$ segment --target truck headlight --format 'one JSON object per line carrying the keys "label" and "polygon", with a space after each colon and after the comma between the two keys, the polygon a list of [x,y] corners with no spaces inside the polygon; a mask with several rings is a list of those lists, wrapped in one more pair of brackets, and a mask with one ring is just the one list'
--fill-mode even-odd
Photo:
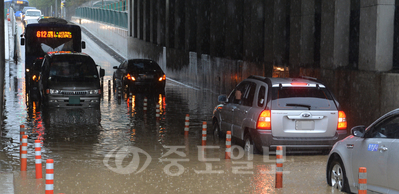
{"label": "truck headlight", "polygon": [[49,93],[52,94],[60,94],[61,92],[61,90],[53,89],[49,89]]}
{"label": "truck headlight", "polygon": [[92,94],[90,95],[95,94],[100,94],[99,90],[89,90],[89,94]]}

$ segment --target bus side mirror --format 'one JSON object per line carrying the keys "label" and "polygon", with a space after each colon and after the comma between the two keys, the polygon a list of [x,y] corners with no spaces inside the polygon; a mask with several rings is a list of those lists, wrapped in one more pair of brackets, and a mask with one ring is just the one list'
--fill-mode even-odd
{"label": "bus side mirror", "polygon": [[82,41],[81,45],[82,43],[82,49],[85,49],[86,47],[85,41]]}
{"label": "bus side mirror", "polygon": [[104,77],[105,75],[105,70],[101,68],[100,69],[100,77]]}
{"label": "bus side mirror", "polygon": [[25,45],[25,39],[23,38],[21,38],[20,43],[22,46]]}

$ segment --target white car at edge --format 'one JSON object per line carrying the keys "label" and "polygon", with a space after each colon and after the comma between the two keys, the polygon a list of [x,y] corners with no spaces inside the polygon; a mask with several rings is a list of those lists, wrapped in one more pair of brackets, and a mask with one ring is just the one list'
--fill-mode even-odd
{"label": "white car at edge", "polygon": [[358,177],[359,167],[367,167],[367,190],[373,192],[380,193],[399,194],[399,116],[399,109],[395,109],[379,118],[368,127],[361,126],[357,126],[351,129],[351,135],[335,144],[328,157],[326,172],[327,183],[341,191],[357,193],[359,188]]}

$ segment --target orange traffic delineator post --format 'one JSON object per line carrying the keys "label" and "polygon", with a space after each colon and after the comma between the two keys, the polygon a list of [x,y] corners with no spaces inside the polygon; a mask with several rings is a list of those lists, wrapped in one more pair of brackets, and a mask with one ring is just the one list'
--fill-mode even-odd
{"label": "orange traffic delineator post", "polygon": [[21,157],[22,149],[22,138],[24,134],[25,136],[25,128],[24,130],[25,126],[24,125],[20,125],[20,155]]}
{"label": "orange traffic delineator post", "polygon": [[188,136],[189,132],[189,114],[186,114],[185,118],[185,122],[184,135],[187,136]]}
{"label": "orange traffic delineator post", "polygon": [[22,141],[21,158],[21,171],[26,171],[27,169],[27,135],[23,135]]}
{"label": "orange traffic delineator post", "polygon": [[41,179],[42,177],[42,169],[41,152],[41,141],[39,140],[35,140],[35,161],[36,175],[36,179]]}
{"label": "orange traffic delineator post", "polygon": [[275,188],[282,188],[283,186],[283,147],[281,146],[277,146],[276,151],[276,175],[275,179],[276,183],[275,184]]}
{"label": "orange traffic delineator post", "polygon": [[226,146],[225,155],[225,159],[231,159],[231,131],[227,131],[226,134]]}
{"label": "orange traffic delineator post", "polygon": [[206,141],[207,129],[207,122],[203,122],[202,129],[202,146],[205,146],[206,145]]}
{"label": "orange traffic delineator post", "polygon": [[46,162],[46,173],[45,190],[45,194],[53,194],[54,188],[54,163],[53,159],[47,159]]}
{"label": "orange traffic delineator post", "polygon": [[160,117],[160,106],[158,103],[156,106],[156,119],[159,119]]}
{"label": "orange traffic delineator post", "polygon": [[358,194],[367,194],[367,171],[366,167],[359,167],[359,177],[358,182],[359,180],[359,185]]}

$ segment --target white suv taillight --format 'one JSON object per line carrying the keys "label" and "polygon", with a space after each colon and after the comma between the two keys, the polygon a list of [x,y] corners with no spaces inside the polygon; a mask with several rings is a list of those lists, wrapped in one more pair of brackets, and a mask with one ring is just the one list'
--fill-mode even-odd
{"label": "white suv taillight", "polygon": [[257,122],[257,129],[270,130],[271,130],[271,111],[269,110],[263,110],[260,115]]}
{"label": "white suv taillight", "polygon": [[338,122],[337,129],[340,130],[346,130],[347,126],[346,115],[344,112],[345,111],[339,111],[338,114]]}

